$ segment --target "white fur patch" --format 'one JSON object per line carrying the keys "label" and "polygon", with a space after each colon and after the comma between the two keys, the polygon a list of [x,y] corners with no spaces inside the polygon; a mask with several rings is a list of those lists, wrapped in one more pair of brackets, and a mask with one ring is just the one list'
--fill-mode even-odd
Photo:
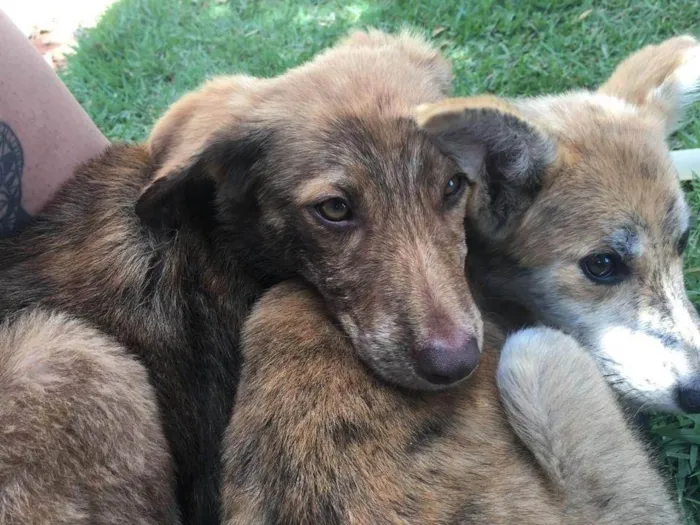
{"label": "white fur patch", "polygon": [[691,369],[686,353],[681,349],[674,350],[665,346],[660,338],[619,326],[604,329],[600,338],[599,347],[601,354],[596,356],[602,369],[615,390],[628,399],[650,408],[662,408],[668,410],[679,410],[675,398],[675,390],[680,378],[688,374]]}
{"label": "white fur patch", "polygon": [[677,69],[673,77],[677,91],[684,105],[690,104],[700,98],[700,46],[695,46],[687,51],[685,55],[683,65]]}

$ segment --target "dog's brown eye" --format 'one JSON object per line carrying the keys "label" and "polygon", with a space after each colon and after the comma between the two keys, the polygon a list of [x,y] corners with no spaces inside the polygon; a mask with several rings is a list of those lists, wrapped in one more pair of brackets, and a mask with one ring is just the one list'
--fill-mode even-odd
{"label": "dog's brown eye", "polygon": [[617,254],[613,253],[596,253],[586,257],[581,260],[581,267],[585,275],[594,282],[602,284],[618,284],[625,276],[626,268]]}
{"label": "dog's brown eye", "polygon": [[453,197],[460,193],[463,188],[465,181],[465,176],[461,174],[456,174],[447,182],[444,193],[444,197],[447,198]]}
{"label": "dog's brown eye", "polygon": [[612,258],[607,254],[595,254],[588,258],[586,262],[586,267],[591,275],[597,278],[604,278],[610,276],[614,271],[614,264]]}
{"label": "dog's brown eye", "polygon": [[350,207],[346,201],[340,198],[332,198],[320,203],[317,207],[319,214],[325,219],[332,222],[338,222],[350,220],[351,212]]}

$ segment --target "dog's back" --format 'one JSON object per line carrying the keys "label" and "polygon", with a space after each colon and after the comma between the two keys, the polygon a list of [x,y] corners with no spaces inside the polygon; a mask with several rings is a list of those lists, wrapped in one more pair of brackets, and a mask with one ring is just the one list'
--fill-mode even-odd
{"label": "dog's back", "polygon": [[66,315],[33,310],[0,325],[0,422],[0,524],[104,525],[122,523],[145,525],[172,525],[178,522],[173,465],[163,431],[155,394],[144,367],[111,338],[83,322]]}
{"label": "dog's back", "polygon": [[[0,242],[0,290],[0,319],[14,320],[19,312],[37,307],[81,320],[123,345],[122,352],[137,356],[146,368],[159,403],[160,415],[143,422],[143,433],[156,423],[166,431],[168,447],[178,466],[176,493],[181,506],[201,509],[200,522],[216,521],[216,507],[209,500],[217,495],[218,436],[199,422],[205,420],[223,429],[230,410],[237,372],[236,329],[254,287],[237,287],[236,302],[219,301],[228,286],[236,287],[236,275],[227,282],[219,277],[207,256],[207,239],[188,229],[166,242],[146,229],[134,212],[135,203],[154,175],[154,167],[148,152],[141,146],[112,145],[102,156],[81,167],[52,203],[20,237]],[[67,383],[89,379],[89,372],[77,371],[61,380]],[[130,450],[134,462],[143,453],[142,441],[131,441]],[[8,439],[0,446],[13,455],[21,443]],[[144,510],[134,506],[134,517],[155,524]],[[60,464],[56,463],[45,476],[60,477]],[[135,477],[130,494],[137,499],[141,490]],[[99,426],[103,415],[93,407],[94,424]],[[104,401],[107,410],[127,401]],[[86,462],[85,476],[97,480],[98,472],[89,472]],[[20,464],[13,466],[19,473],[30,465]],[[202,478],[194,483],[194,473],[202,470]],[[17,413],[18,421],[28,418],[28,414]],[[104,499],[104,510],[113,504]],[[107,440],[105,431],[95,433]],[[64,399],[65,406],[70,406],[72,400]],[[127,477],[126,470],[115,475]],[[138,428],[125,422],[126,428]],[[90,523],[112,523],[108,520]],[[89,519],[99,520],[94,513]]]}

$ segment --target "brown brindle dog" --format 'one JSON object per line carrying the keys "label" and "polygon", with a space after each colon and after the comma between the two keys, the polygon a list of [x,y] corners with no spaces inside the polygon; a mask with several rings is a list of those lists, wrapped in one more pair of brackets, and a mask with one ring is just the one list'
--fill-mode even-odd
{"label": "brown brindle dog", "polygon": [[682,288],[681,255],[687,238],[688,212],[664,140],[675,126],[685,104],[697,93],[700,74],[700,47],[694,39],[683,37],[638,52],[623,63],[599,92],[510,101],[487,97],[448,100],[418,108],[417,121],[471,179],[466,236],[480,257],[470,273],[487,300],[507,299],[576,336],[586,349],[562,333],[533,328],[509,338],[496,380],[499,329],[487,322],[485,351],[479,369],[468,382],[442,392],[419,393],[397,388],[372,374],[314,293],[294,284],[269,292],[257,306],[245,329],[243,374],[236,407],[225,441],[224,505],[227,525],[396,524],[636,524],[660,525],[681,522],[675,507],[595,366],[592,355],[625,400],[656,407],[693,410],[698,404],[693,388],[698,372],[698,319]]}
{"label": "brown brindle dog", "polygon": [[[34,507],[12,503],[59,496],[53,493],[35,497],[40,487],[56,487],[45,480],[55,478],[88,494],[84,517],[90,524],[117,523],[107,515],[112,500],[101,501],[97,474],[110,466],[120,477],[144,454],[143,441],[120,442],[118,463],[105,457],[116,450],[110,440],[75,441],[71,431],[51,433],[54,424],[68,429],[76,417],[83,422],[79,435],[98,435],[107,410],[128,435],[154,423],[127,409],[132,399],[115,395],[116,384],[134,363],[125,354],[136,354],[148,370],[158,400],[177,475],[176,493],[184,524],[207,524],[219,521],[220,444],[233,404],[240,365],[239,330],[252,304],[268,286],[297,275],[316,289],[365,362],[382,378],[405,388],[431,390],[465,379],[478,364],[483,328],[464,276],[465,243],[463,222],[468,194],[468,178],[409,117],[414,105],[439,100],[448,93],[451,78],[448,66],[434,49],[410,35],[388,36],[377,32],[356,34],[311,62],[274,79],[218,78],[176,103],[156,126],[146,147],[117,145],[79,170],[52,204],[18,240],[0,243],[0,319],[7,320],[0,341],[13,341],[13,332],[31,329],[51,337],[42,317],[16,319],[20,313],[38,307],[92,325],[120,345],[121,358],[76,372],[51,364],[75,352],[70,339],[56,342],[59,347],[41,354],[40,347],[23,351],[42,355],[50,374],[35,373],[35,361],[19,358],[0,380],[14,382],[18,376],[34,377],[38,388],[50,381],[71,411],[56,413],[48,399],[38,421],[18,404],[7,417],[16,423],[0,443],[0,456],[17,458],[10,470],[19,482],[0,484],[1,515],[7,523],[37,523]],[[139,505],[145,486],[120,484],[119,508],[134,523],[166,523],[166,516],[147,512]],[[19,454],[30,431],[34,443],[56,449],[42,472],[33,468],[30,456]],[[91,403],[71,402],[82,390],[81,381],[104,382]],[[93,457],[80,469],[65,471],[62,457]],[[71,522],[75,511],[55,509],[55,523]],[[153,395],[143,382],[144,395]]]}

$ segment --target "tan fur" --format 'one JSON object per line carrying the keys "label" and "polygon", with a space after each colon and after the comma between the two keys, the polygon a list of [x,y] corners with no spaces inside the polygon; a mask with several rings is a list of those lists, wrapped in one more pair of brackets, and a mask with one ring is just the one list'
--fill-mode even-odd
{"label": "tan fur", "polygon": [[[635,408],[700,411],[700,321],[684,290],[681,254],[683,239],[688,237],[689,213],[665,139],[689,103],[700,95],[700,43],[689,37],[679,37],[637,52],[623,62],[598,92],[577,91],[560,95],[496,102],[479,98],[446,100],[428,106],[425,127],[466,170],[475,168],[470,160],[475,144],[487,150],[487,159],[510,158],[509,170],[500,172],[487,162],[476,179],[470,225],[478,231],[467,236],[476,242],[470,245],[470,274],[486,301],[481,306],[503,315],[513,327],[535,320],[557,327],[577,337],[596,357],[602,369],[621,396]],[[619,255],[623,277],[615,286],[592,282],[581,269],[586,257],[598,253]],[[493,210],[503,210],[494,228]],[[548,143],[552,157],[540,153]],[[524,175],[521,166],[532,168]]]}
{"label": "tan fur", "polygon": [[235,113],[230,110],[249,106],[254,107],[261,99],[258,89],[265,84],[264,80],[242,75],[228,77],[220,77],[211,80],[195,92],[189,93],[178,100],[156,124],[151,132],[148,142],[148,148],[154,161],[163,166],[156,178],[166,175],[176,168],[187,163],[197,153],[202,150],[213,133],[227,126],[235,126],[237,122]]}
{"label": "tan fur", "polygon": [[[273,289],[258,303],[246,326],[244,338],[244,368],[236,408],[225,438],[223,501],[227,525],[246,525],[270,523],[310,524],[434,524],[533,525],[562,524],[680,524],[678,516],[666,494],[663,483],[650,466],[646,454],[631,432],[590,360],[570,339],[542,338],[534,345],[511,340],[508,360],[500,369],[509,414],[520,431],[526,432],[549,414],[554,425],[541,424],[545,440],[522,435],[526,445],[535,449],[539,462],[556,462],[564,471],[564,479],[547,477],[553,470],[540,471],[511,430],[500,403],[496,385],[497,349],[502,342],[494,326],[487,327],[490,338],[479,369],[467,383],[441,393],[420,393],[398,390],[375,378],[360,362],[348,340],[329,319],[318,296],[298,285],[288,284]],[[585,422],[616,436],[596,446],[601,434],[586,436]],[[529,404],[525,422],[518,419],[518,406]],[[534,382],[542,385],[541,395],[526,387]],[[561,345],[561,357],[552,356]],[[612,448],[620,455],[611,458]]]}
{"label": "tan fur", "polygon": [[170,524],[178,522],[172,495],[173,472],[171,460],[162,430],[154,392],[149,383],[145,369],[113,341],[81,322],[62,315],[33,311],[0,328],[0,503],[0,525],[64,525]]}

